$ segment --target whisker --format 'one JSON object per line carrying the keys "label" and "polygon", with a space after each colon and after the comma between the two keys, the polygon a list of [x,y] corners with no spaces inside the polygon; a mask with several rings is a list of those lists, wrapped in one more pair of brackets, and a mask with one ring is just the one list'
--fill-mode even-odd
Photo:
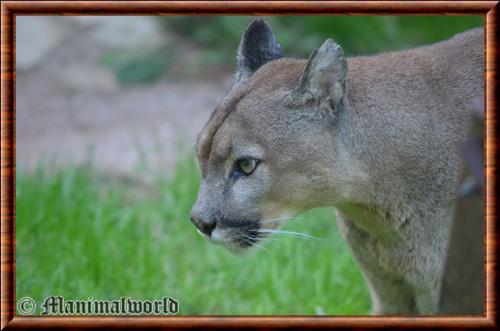
{"label": "whisker", "polygon": [[182,119],[183,122],[185,126],[186,127],[193,133],[197,133],[197,131],[184,119]]}
{"label": "whisker", "polygon": [[242,235],[245,242],[249,243],[256,247],[265,251],[268,252],[268,248],[267,250],[263,245],[261,245],[256,242],[257,238],[258,237],[255,237],[249,236],[245,234],[240,234]]}
{"label": "whisker", "polygon": [[243,233],[240,234],[243,236],[243,237],[253,241],[256,241],[257,239],[257,237],[250,236]]}
{"label": "whisker", "polygon": [[326,240],[321,238],[315,237],[311,235],[293,231],[280,230],[274,229],[255,229],[257,230],[252,230],[259,233],[281,234],[300,237],[309,239],[322,240]]}
{"label": "whisker", "polygon": [[[258,244],[255,246],[260,247],[261,247],[265,249],[265,245],[268,243],[276,244],[281,241],[279,239],[279,238],[262,237],[256,236],[255,237],[246,235],[247,234],[241,234],[252,241],[252,244]],[[259,242],[261,243],[263,244],[259,244]]]}
{"label": "whisker", "polygon": [[282,218],[270,219],[262,220],[257,223],[268,223],[277,222],[288,219],[292,219],[296,217],[280,217]]}
{"label": "whisker", "polygon": [[260,240],[258,241],[264,244],[271,243],[275,244],[279,242],[280,241],[279,238],[272,238],[268,236],[264,237],[259,237]]}
{"label": "whisker", "polygon": [[252,244],[260,249],[265,250],[263,251],[269,252],[269,250],[262,245],[259,244],[255,242]]}

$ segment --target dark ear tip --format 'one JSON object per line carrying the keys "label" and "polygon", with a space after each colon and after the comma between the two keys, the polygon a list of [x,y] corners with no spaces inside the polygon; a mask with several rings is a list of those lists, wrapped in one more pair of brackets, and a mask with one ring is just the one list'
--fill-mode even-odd
{"label": "dark ear tip", "polygon": [[271,32],[270,26],[269,26],[265,20],[261,19],[258,19],[253,21],[253,22],[249,24],[245,31],[245,35],[254,34],[252,33],[261,32]]}
{"label": "dark ear tip", "polygon": [[263,19],[256,19],[254,20],[250,23],[248,27],[252,27],[261,25],[265,26],[269,27],[268,26],[267,22]]}
{"label": "dark ear tip", "polygon": [[269,62],[283,57],[281,48],[268,24],[263,19],[256,19],[246,29],[241,40],[237,53],[238,70],[236,78],[237,80],[246,79],[263,65]]}

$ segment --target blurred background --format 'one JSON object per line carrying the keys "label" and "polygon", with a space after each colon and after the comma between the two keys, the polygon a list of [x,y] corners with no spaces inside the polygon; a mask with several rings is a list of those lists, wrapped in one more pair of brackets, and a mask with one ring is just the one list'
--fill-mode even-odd
{"label": "blurred background", "polygon": [[[180,314],[367,314],[369,310],[368,291],[348,248],[335,229],[333,212],[328,209],[313,210],[291,221],[286,228],[318,237],[310,240],[276,236],[261,249],[245,256],[235,256],[204,241],[189,222],[189,211],[198,191],[199,172],[194,155],[195,138],[231,84],[237,46],[243,30],[253,18],[248,16],[228,17],[111,17],[89,16],[84,17],[18,16],[16,20],[16,137],[17,176],[16,189],[16,297],[30,296],[40,303],[44,297],[55,294],[71,299],[113,299],[122,296],[150,299],[172,296],[180,300]],[[288,57],[306,57],[327,38],[332,38],[341,44],[348,56],[373,54],[378,52],[403,49],[435,42],[484,23],[482,17],[462,16],[284,16],[266,17]]]}

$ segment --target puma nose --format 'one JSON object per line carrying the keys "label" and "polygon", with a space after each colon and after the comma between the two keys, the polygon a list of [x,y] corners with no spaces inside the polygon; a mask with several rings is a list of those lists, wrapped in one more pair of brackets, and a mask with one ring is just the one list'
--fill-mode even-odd
{"label": "puma nose", "polygon": [[212,220],[207,220],[200,216],[193,213],[192,212],[190,218],[192,223],[204,234],[210,237],[212,232],[216,226],[216,222]]}

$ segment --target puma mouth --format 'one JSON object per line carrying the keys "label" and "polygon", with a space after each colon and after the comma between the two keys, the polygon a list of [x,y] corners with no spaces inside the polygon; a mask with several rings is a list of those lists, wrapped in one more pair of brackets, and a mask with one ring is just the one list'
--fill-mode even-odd
{"label": "puma mouth", "polygon": [[257,231],[259,228],[259,221],[251,221],[243,223],[241,222],[236,225],[232,225],[233,223],[229,226],[226,225],[218,226],[213,230],[210,237],[199,230],[197,232],[212,243],[224,246],[231,251],[238,251],[247,249],[258,245],[258,242],[264,237]]}

